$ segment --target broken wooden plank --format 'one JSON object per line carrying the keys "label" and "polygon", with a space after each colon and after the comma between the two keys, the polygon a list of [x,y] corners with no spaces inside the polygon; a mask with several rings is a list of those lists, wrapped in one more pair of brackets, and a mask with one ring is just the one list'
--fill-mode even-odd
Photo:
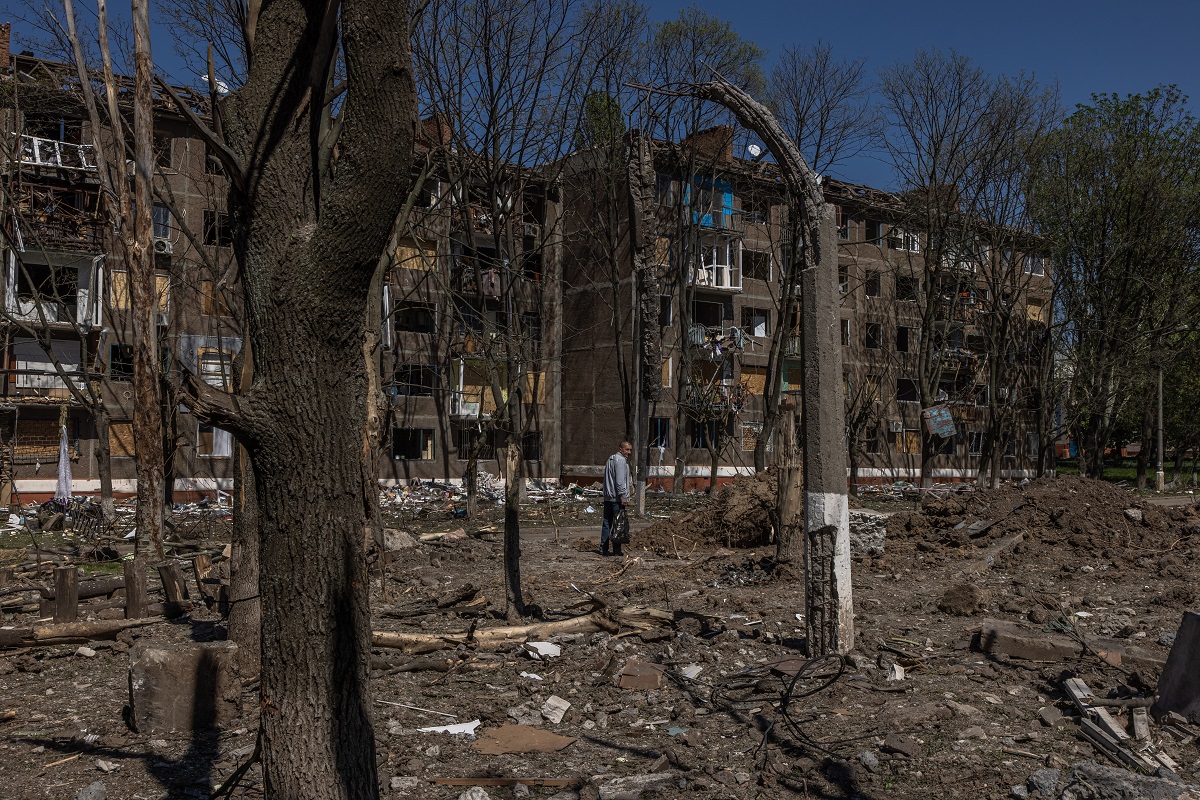
{"label": "broken wooden plank", "polygon": [[1083,716],[1091,720],[1102,729],[1114,740],[1120,744],[1130,739],[1128,732],[1111,715],[1105,708],[1097,706],[1093,701],[1097,698],[1083,680],[1074,677],[1064,680],[1063,686]]}
{"label": "broken wooden plank", "polygon": [[1114,739],[1107,734],[1100,726],[1088,719],[1084,718],[1080,720],[1080,734],[1116,763],[1139,772],[1152,773],[1157,765],[1123,747]]}

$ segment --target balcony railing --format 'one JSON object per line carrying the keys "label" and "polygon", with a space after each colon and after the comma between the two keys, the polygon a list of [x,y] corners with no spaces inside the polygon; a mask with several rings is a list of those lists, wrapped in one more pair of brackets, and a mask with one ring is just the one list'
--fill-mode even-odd
{"label": "balcony railing", "polygon": [[741,270],[735,265],[729,264],[713,264],[689,269],[688,280],[691,285],[702,288],[729,291],[742,291],[742,285]]}
{"label": "balcony railing", "polygon": [[94,252],[99,253],[102,249],[102,224],[98,218],[87,216],[76,217],[65,214],[50,214],[38,217],[32,217],[27,215],[18,216],[24,246],[29,249],[39,249]]}
{"label": "balcony railing", "polygon": [[480,418],[482,404],[479,400],[480,392],[473,392],[455,391],[450,394],[450,418],[456,420],[472,420]]}
{"label": "balcony railing", "polygon": [[96,170],[96,164],[93,145],[71,143],[29,135],[21,135],[18,152],[21,165],[51,167],[70,170],[91,171]]}
{"label": "balcony railing", "polygon": [[[69,401],[73,399],[70,389],[67,384],[54,368],[53,364],[40,362],[29,362],[17,360],[17,368],[0,371],[3,375],[3,395],[10,398],[21,397],[35,397],[50,400]],[[75,368],[68,368],[66,372],[70,381],[77,387],[82,387],[84,381],[88,379],[88,374]]]}

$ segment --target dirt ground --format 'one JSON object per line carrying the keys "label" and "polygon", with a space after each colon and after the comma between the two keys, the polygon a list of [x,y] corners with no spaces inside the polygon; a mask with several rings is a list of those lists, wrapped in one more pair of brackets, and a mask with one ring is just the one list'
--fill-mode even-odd
{"label": "dirt ground", "polygon": [[[1175,738],[1152,720],[1150,736],[1176,763],[1190,790],[1165,778],[1140,780],[1107,760],[1078,734],[1078,713],[1063,690],[1063,677],[1081,677],[1099,698],[1152,695],[1183,612],[1199,608],[1200,509],[1192,503],[1162,507],[1112,485],[1068,477],[986,492],[944,493],[888,518],[885,552],[854,557],[856,647],[845,660],[803,661],[803,586],[778,576],[768,543],[771,481],[762,477],[707,498],[650,495],[648,525],[635,530],[624,560],[597,555],[599,499],[586,494],[545,499],[524,509],[523,579],[530,598],[554,621],[577,615],[590,597],[613,609],[635,606],[669,611],[673,620],[648,630],[570,634],[550,639],[562,652],[539,660],[517,644],[491,652],[462,646],[419,657],[388,649],[375,650],[373,680],[381,794],[388,798],[637,797],[756,798],[797,797],[852,798],[1196,797],[1200,776],[1200,743]],[[243,717],[218,730],[145,737],[127,725],[129,647],[140,641],[191,641],[223,638],[220,615],[201,610],[189,618],[130,631],[81,653],[76,644],[0,652],[0,798],[204,798],[254,751],[257,700],[252,683],[243,694]],[[472,521],[455,520],[445,509],[393,517],[392,524],[416,536],[462,528],[465,533],[404,546],[389,557],[391,568],[373,587],[374,630],[446,633],[504,625],[498,508]],[[979,651],[976,633],[988,619],[1022,624],[1033,637],[1067,632],[1083,643],[1113,638],[1138,655],[1114,667],[1085,647],[1079,656],[1033,661]],[[484,755],[476,749],[489,733],[518,722],[573,739],[556,752]],[[481,777],[574,780],[575,788],[447,785],[434,779]],[[27,563],[30,557],[16,534],[0,535],[1,566]],[[5,595],[4,626],[30,625],[37,613],[19,610],[22,594]],[[420,732],[417,728],[479,720],[475,736]],[[260,771],[252,766],[231,797],[261,797]],[[479,591],[446,609],[433,607],[468,582]],[[47,577],[18,571],[9,586],[50,585]],[[1113,706],[1115,719],[1126,725],[1132,712]]]}

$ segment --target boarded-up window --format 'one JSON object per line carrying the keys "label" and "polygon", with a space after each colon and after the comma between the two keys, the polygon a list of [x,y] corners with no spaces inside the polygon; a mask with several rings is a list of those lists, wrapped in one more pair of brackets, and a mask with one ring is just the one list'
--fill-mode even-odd
{"label": "boarded-up window", "polygon": [[407,269],[429,270],[433,268],[436,262],[437,253],[436,244],[416,241],[410,238],[401,240],[396,249],[396,266]]}
{"label": "boarded-up window", "polygon": [[766,386],[766,367],[754,365],[742,365],[741,370],[741,374],[739,382],[746,392],[755,395],[764,395]]}
{"label": "boarded-up window", "polygon": [[220,289],[214,281],[200,281],[201,309],[202,316],[232,316],[224,291]]}
{"label": "boarded-up window", "polygon": [[[127,309],[131,307],[130,291],[128,273],[124,271],[114,271],[110,277],[110,301],[113,309]],[[168,275],[155,275],[155,291],[157,298],[157,313],[167,313],[169,309],[170,279]]]}
{"label": "boarded-up window", "polygon": [[803,380],[803,365],[801,361],[789,359],[784,361],[781,385],[781,390],[787,392],[797,392],[802,390]]}
{"label": "boarded-up window", "polygon": [[662,359],[661,366],[661,384],[663,388],[671,388],[672,369],[671,368],[672,360],[669,356]]}
{"label": "boarded-up window", "polygon": [[134,457],[135,453],[132,423],[127,421],[120,422],[114,421],[109,423],[109,448],[111,457]]}
{"label": "boarded-up window", "polygon": [[920,435],[919,430],[911,429],[907,429],[896,433],[896,448],[899,453],[904,454],[919,454],[921,450]]}
{"label": "boarded-up window", "polygon": [[656,265],[663,266],[669,265],[670,261],[670,239],[667,237],[658,237],[655,244],[654,259]]}
{"label": "boarded-up window", "polygon": [[529,404],[545,405],[546,381],[545,372],[526,372],[525,393],[525,402]]}
{"label": "boarded-up window", "polygon": [[1026,303],[1027,309],[1027,317],[1030,321],[1041,322],[1045,322],[1045,313],[1043,300],[1039,298],[1028,298]]}

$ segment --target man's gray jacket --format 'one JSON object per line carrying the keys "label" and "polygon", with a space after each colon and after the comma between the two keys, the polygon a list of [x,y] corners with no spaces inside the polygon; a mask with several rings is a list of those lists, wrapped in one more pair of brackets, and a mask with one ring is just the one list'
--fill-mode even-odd
{"label": "man's gray jacket", "polygon": [[630,472],[628,461],[622,454],[616,453],[609,458],[604,469],[603,498],[606,502],[617,501],[622,498],[628,501],[631,497]]}

